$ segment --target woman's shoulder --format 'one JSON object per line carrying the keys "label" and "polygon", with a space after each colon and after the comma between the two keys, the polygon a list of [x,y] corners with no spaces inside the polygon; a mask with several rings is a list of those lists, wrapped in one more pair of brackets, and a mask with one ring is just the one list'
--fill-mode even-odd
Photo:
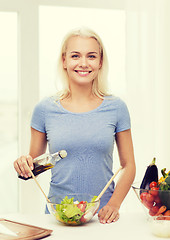
{"label": "woman's shoulder", "polygon": [[105,101],[108,106],[110,105],[111,106],[118,107],[122,105],[126,105],[125,101],[121,98],[117,96],[113,95],[109,95],[104,97]]}
{"label": "woman's shoulder", "polygon": [[54,95],[50,95],[52,96],[46,96],[39,100],[36,105],[44,106],[48,105],[47,106],[51,105],[55,102],[59,101],[58,97]]}
{"label": "woman's shoulder", "polygon": [[51,97],[43,97],[43,98],[37,101],[35,105],[35,107],[43,108],[51,102]]}
{"label": "woman's shoulder", "polygon": [[60,103],[60,97],[59,99],[58,95],[53,95],[51,96],[45,97],[38,102],[35,108],[37,108],[41,111],[47,114],[51,112],[58,114],[63,113],[63,110]]}
{"label": "woman's shoulder", "polygon": [[53,106],[54,100],[53,96],[46,96],[48,97],[44,97],[38,101],[37,102],[35,105],[35,108],[34,109],[38,111],[46,112],[47,111]]}

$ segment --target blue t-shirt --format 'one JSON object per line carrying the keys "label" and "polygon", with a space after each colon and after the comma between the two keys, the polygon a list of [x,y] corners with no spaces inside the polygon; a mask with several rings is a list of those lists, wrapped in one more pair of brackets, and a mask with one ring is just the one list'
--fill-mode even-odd
{"label": "blue t-shirt", "polygon": [[[67,157],[59,161],[51,170],[51,179],[49,192],[49,196],[66,195],[70,193],[88,193],[94,195],[98,195],[113,175],[112,169],[113,163],[113,153],[115,138],[115,133],[130,129],[130,119],[128,110],[126,104],[120,98],[111,96],[106,96],[100,106],[93,110],[87,112],[77,113],[71,112],[63,108],[59,100],[56,100],[55,97],[49,97],[44,99],[37,104],[32,115],[31,127],[46,134],[50,152],[53,153],[63,149],[67,151]],[[114,191],[114,181],[101,198],[100,209],[108,202]]]}

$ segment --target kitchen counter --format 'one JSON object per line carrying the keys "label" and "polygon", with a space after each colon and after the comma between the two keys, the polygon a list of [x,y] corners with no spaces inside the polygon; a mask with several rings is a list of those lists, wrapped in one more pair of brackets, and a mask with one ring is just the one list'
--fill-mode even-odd
{"label": "kitchen counter", "polygon": [[98,240],[107,238],[108,239],[116,238],[124,240],[130,237],[131,240],[137,240],[135,239],[141,240],[145,239],[146,240],[152,240],[167,239],[165,238],[160,238],[153,235],[150,230],[147,222],[145,214],[140,212],[130,213],[120,212],[120,218],[117,222],[109,224],[102,224],[98,222],[97,214],[89,223],[79,226],[66,226],[55,221],[55,219],[50,215],[46,215],[44,214],[40,215],[18,214],[4,214],[0,216],[2,218],[22,223],[33,225],[44,228],[47,228],[53,230],[52,234],[44,239],[50,240],[59,239],[65,240],[72,239],[76,240],[89,239],[89,240],[93,239]]}

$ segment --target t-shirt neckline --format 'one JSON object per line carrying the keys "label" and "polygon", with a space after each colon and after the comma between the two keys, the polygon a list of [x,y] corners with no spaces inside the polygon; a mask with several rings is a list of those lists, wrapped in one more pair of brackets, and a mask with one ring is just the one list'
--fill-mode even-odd
{"label": "t-shirt neckline", "polygon": [[69,110],[68,110],[65,108],[63,106],[60,101],[60,100],[57,101],[59,105],[62,109],[63,111],[68,113],[73,114],[79,115],[88,114],[98,111],[103,105],[105,101],[105,98],[104,98],[101,104],[97,107],[89,111],[83,112],[73,112]]}

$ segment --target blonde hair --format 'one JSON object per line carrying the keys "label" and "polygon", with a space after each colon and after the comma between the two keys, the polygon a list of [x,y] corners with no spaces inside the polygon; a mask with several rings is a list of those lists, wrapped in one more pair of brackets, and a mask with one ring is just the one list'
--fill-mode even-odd
{"label": "blonde hair", "polygon": [[93,94],[103,99],[105,95],[109,95],[107,92],[108,88],[107,84],[108,68],[108,61],[106,52],[102,42],[99,36],[93,31],[89,29],[82,27],[84,28],[77,29],[72,31],[67,34],[63,40],[61,50],[58,61],[58,73],[60,77],[59,79],[61,83],[62,86],[62,90],[57,93],[57,95],[59,99],[63,99],[69,97],[71,95],[69,87],[69,83],[68,79],[67,70],[63,68],[63,62],[62,60],[66,53],[68,41],[70,40],[70,38],[75,36],[86,37],[95,39],[98,43],[99,44],[99,48],[102,64],[101,68],[99,69],[98,76],[94,79],[92,87],[92,90]]}

